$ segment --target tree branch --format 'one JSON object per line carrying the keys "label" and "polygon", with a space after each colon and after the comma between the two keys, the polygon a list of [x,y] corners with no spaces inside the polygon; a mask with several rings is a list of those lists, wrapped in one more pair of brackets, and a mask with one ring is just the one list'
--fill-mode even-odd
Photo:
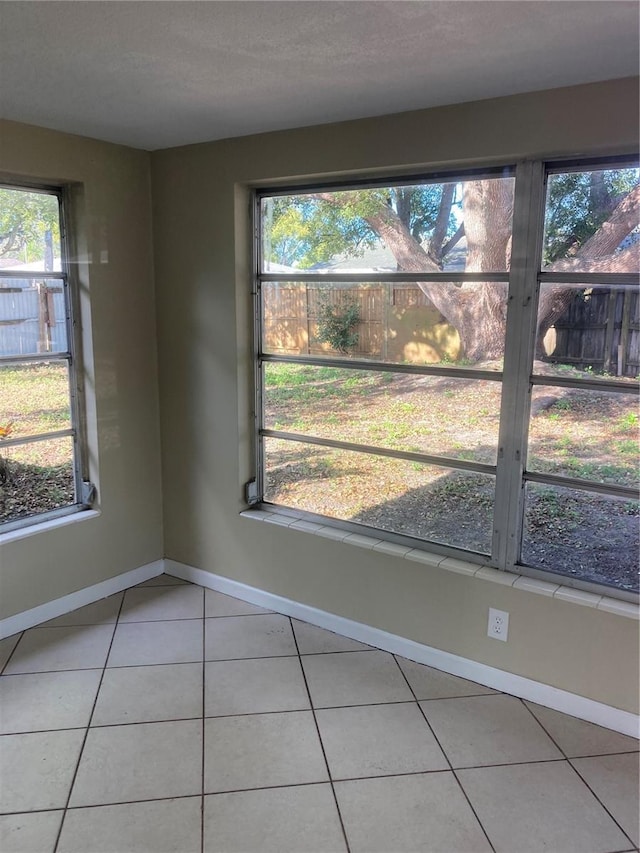
{"label": "tree branch", "polygon": [[435,224],[429,244],[428,249],[428,254],[441,269],[442,266],[442,258],[444,257],[443,246],[444,241],[448,227],[455,190],[455,184],[449,183],[443,185],[439,208]]}

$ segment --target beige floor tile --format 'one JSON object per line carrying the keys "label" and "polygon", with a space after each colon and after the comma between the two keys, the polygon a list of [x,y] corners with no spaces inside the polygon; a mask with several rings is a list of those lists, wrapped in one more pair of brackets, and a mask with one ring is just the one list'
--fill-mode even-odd
{"label": "beige floor tile", "polygon": [[57,853],[145,853],[200,853],[201,833],[201,797],[186,798],[68,810],[66,814]]}
{"label": "beige floor tile", "polygon": [[329,784],[301,786],[218,794],[205,797],[204,853],[343,853],[346,848],[335,801]]}
{"label": "beige floor tile", "polygon": [[603,853],[628,849],[629,842],[567,762],[555,762],[473,769],[458,771],[458,777],[497,853],[505,852],[532,853],[545,850],[567,853]]}
{"label": "beige floor tile", "polygon": [[396,658],[418,700],[425,700],[494,694],[496,691],[474,682],[445,673],[431,667],[414,662],[401,657]]}
{"label": "beige floor tile", "polygon": [[123,597],[123,593],[121,592],[77,609],[61,616],[45,622],[41,627],[57,627],[112,624],[116,622]]}
{"label": "beige floor tile", "polygon": [[13,674],[97,668],[103,668],[114,631],[112,624],[103,626],[89,626],[34,628],[25,632],[5,670],[5,674]]}
{"label": "beige floor tile", "polygon": [[83,727],[88,725],[101,677],[101,670],[75,670],[71,671],[5,676],[0,677],[0,734]]}
{"label": "beige floor tile", "polygon": [[190,585],[176,585],[174,586],[157,586],[149,588],[136,588],[127,590],[125,594],[119,622],[159,621],[164,620],[198,619],[203,617],[204,607],[204,591],[201,587]]}
{"label": "beige floor tile", "polygon": [[562,751],[569,757],[589,756],[622,752],[638,751],[639,743],[637,739],[633,738],[539,705],[529,702],[525,702],[537,719],[556,742]]}
{"label": "beige floor tile", "polygon": [[65,807],[84,736],[84,729],[41,733],[7,735],[0,738],[0,765],[3,769],[0,790],[0,813],[55,809]]}
{"label": "beige floor tile", "polygon": [[202,792],[202,721],[177,721],[119,726],[90,729],[82,755],[70,802],[71,806],[111,804],[138,800],[196,795]]}
{"label": "beige floor tile", "polygon": [[416,703],[401,704],[377,705],[318,710],[316,716],[332,779],[343,779],[440,770],[447,770],[449,766]]}
{"label": "beige floor tile", "polygon": [[134,588],[141,588],[159,586],[184,585],[188,585],[189,582],[167,574],[162,574],[136,585]]}
{"label": "beige floor tile", "polygon": [[197,718],[202,717],[203,663],[181,664],[118,668],[106,669],[92,720],[92,726]]}
{"label": "beige floor tile", "polygon": [[367,645],[316,626],[297,620],[292,620],[294,630],[300,654],[309,654],[364,650],[371,650],[371,646]]}
{"label": "beige floor tile", "polygon": [[592,790],[621,826],[636,846],[640,845],[640,819],[639,762],[637,754],[625,754],[576,759],[571,762]]}
{"label": "beige floor tile", "polygon": [[20,634],[17,634],[0,640],[0,671],[1,671],[9,659],[20,638]]}
{"label": "beige floor tile", "polygon": [[480,853],[491,850],[483,832],[451,772],[336,782],[335,789],[351,853],[416,853],[423,850],[444,853]]}
{"label": "beige floor tile", "polygon": [[0,849],[5,853],[53,853],[63,814],[62,810],[58,811],[39,812],[10,815],[0,817]]}
{"label": "beige floor tile", "polygon": [[205,589],[205,617],[234,616],[256,614],[263,614],[272,612],[266,609],[210,589]]}
{"label": "beige floor tile", "polygon": [[410,701],[413,697],[392,655],[378,650],[357,652],[347,652],[332,654],[304,656],[302,660],[313,704],[315,708],[389,702]]}
{"label": "beige floor tile", "polygon": [[203,629],[201,620],[182,620],[162,622],[146,622],[119,624],[116,630],[107,667],[124,666],[140,666],[150,664],[162,664],[196,662],[203,661]]}
{"label": "beige floor tile", "polygon": [[328,781],[328,775],[312,713],[308,711],[205,719],[205,794],[254,788]]}
{"label": "beige floor tile", "polygon": [[299,659],[292,657],[253,659],[209,662],[205,664],[205,715],[214,716],[298,710],[308,709],[310,704]]}
{"label": "beige floor tile", "polygon": [[205,641],[205,660],[216,660],[296,655],[296,649],[289,618],[275,614],[263,615],[211,618],[206,620]]}
{"label": "beige floor tile", "polygon": [[518,698],[504,695],[424,701],[420,703],[442,747],[454,768],[557,759],[563,756]]}

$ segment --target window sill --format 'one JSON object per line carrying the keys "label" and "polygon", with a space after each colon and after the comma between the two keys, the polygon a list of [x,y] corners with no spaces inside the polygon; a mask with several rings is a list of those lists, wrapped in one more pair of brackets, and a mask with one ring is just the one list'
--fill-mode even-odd
{"label": "window sill", "polygon": [[261,509],[249,509],[241,512],[241,517],[306,532],[363,548],[395,556],[452,572],[508,586],[521,590],[615,614],[640,621],[640,605],[603,595],[596,594],[547,581],[498,570],[486,565],[480,565],[418,549],[413,549],[384,540],[343,530],[337,527],[304,520],[290,511],[284,512]]}
{"label": "window sill", "polygon": [[0,546],[29,537],[80,522],[99,517],[102,513],[98,510],[88,509],[86,510],[80,510],[57,518],[35,523],[0,534]]}

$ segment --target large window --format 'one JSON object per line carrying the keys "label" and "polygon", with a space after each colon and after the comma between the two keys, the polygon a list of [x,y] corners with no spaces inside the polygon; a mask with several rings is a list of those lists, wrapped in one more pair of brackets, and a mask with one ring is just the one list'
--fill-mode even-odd
{"label": "large window", "polygon": [[640,187],[637,161],[611,160],[578,164],[525,163],[497,170],[432,176],[381,185],[322,186],[301,190],[260,191],[257,195],[256,303],[258,495],[261,502],[289,508],[382,538],[529,574],[550,573],[576,585],[607,585],[624,595],[638,591],[638,383],[640,342],[638,280]]}
{"label": "large window", "polygon": [[92,489],[83,479],[81,430],[74,303],[62,217],[61,194],[56,190],[0,186],[0,532],[73,511],[89,502]]}

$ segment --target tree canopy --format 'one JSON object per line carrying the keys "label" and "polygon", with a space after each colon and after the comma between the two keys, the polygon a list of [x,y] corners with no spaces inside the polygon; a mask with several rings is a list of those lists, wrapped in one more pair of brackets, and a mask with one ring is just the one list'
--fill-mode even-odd
{"label": "tree canopy", "polygon": [[54,248],[60,244],[58,200],[55,196],[43,193],[0,187],[0,257],[15,259],[17,263],[27,263],[44,258],[45,250],[45,232],[51,231]]}
{"label": "tree canopy", "polygon": [[[375,248],[386,248],[389,263],[402,272],[433,272],[451,269],[454,253],[466,272],[503,272],[509,269],[515,180],[511,176],[477,180],[342,191],[325,191],[263,199],[263,249],[266,262],[280,264],[306,270],[330,264],[335,269]],[[640,241],[631,239],[626,247],[622,242],[637,229],[640,206],[639,170],[626,168],[550,174],[548,181],[542,266],[546,269],[567,272],[632,272],[638,269]],[[462,283],[418,282],[423,292],[459,333],[465,358],[474,361],[503,355],[507,292],[506,283],[491,281]],[[539,337],[564,313],[576,290],[558,287],[546,289],[539,302]]]}

